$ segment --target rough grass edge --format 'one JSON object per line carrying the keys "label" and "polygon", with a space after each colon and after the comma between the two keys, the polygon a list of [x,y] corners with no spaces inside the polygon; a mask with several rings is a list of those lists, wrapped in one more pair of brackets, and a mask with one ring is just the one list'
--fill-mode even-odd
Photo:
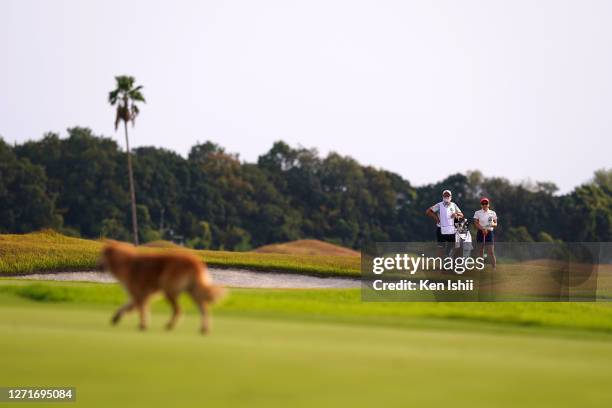
{"label": "rough grass edge", "polygon": [[[27,234],[0,234],[0,276],[16,276],[34,273],[45,273],[101,270],[98,264],[98,254],[103,240],[89,240],[65,236],[52,230],[46,230]],[[292,273],[323,277],[338,277],[355,278],[360,276],[359,261],[352,257],[334,256],[300,255],[276,254],[184,249],[195,254],[205,261],[208,266],[223,269],[235,268],[263,272],[277,272]],[[80,259],[73,255],[80,252]],[[47,254],[47,259],[38,258]],[[336,261],[340,265],[332,265]],[[146,250],[161,250],[147,248]]]}

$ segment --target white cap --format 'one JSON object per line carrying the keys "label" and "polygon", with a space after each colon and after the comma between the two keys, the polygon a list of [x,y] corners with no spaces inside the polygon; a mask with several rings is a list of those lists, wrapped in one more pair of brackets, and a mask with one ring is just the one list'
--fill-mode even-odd
{"label": "white cap", "polygon": [[452,192],[449,190],[447,189],[442,192],[442,196],[443,196],[447,193],[451,196],[452,196]]}

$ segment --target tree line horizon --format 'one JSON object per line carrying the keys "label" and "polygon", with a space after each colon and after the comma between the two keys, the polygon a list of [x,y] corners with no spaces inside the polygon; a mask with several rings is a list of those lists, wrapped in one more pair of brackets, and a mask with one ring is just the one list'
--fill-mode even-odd
{"label": "tree line horizon", "polygon": [[481,196],[488,196],[500,218],[499,241],[610,241],[612,236],[612,169],[596,171],[592,180],[565,194],[555,195],[557,188],[553,182],[515,183],[501,177],[486,177],[478,170],[450,175],[437,183],[415,186],[397,173],[361,164],[351,157],[332,152],[323,158],[314,148],[292,147],[279,140],[254,163],[239,160],[239,156],[210,141],[194,144],[186,158],[166,148],[138,147],[131,152],[138,225],[132,225],[129,180],[125,164],[126,153],[113,138],[96,135],[87,127],[68,128],[68,137],[62,138],[56,133],[47,133],[39,140],[10,145],[0,139],[0,233],[22,233],[51,228],[68,235],[95,238],[105,237],[127,241],[131,239],[130,227],[137,228],[143,242],[165,239],[201,249],[247,250],[261,245],[307,238],[318,239],[357,249],[369,242],[398,241],[431,241],[435,239],[435,225],[424,213],[428,207],[441,200],[441,192],[448,188],[467,217],[471,218]]}

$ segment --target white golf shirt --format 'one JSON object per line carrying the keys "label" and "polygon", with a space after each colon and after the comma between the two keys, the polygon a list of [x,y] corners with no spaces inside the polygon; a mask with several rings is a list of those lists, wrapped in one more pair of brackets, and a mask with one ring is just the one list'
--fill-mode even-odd
{"label": "white golf shirt", "polygon": [[436,225],[441,228],[441,234],[455,234],[454,219],[451,214],[457,213],[461,211],[457,205],[452,201],[447,204],[442,201],[438,203],[431,207],[431,209],[434,213],[438,213],[440,220],[440,222]]}
{"label": "white golf shirt", "polygon": [[493,221],[498,219],[495,211],[489,209],[486,213],[484,210],[480,209],[475,212],[473,218],[479,220],[479,225],[486,228],[487,230],[491,231],[495,228],[492,225]]}

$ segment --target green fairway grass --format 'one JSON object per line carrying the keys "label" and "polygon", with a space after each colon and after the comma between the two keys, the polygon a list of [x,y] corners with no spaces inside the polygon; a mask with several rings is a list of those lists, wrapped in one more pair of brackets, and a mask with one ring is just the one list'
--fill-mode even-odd
{"label": "green fairway grass", "polygon": [[612,361],[612,308],[606,304],[531,303],[469,304],[361,303],[357,290],[285,290],[233,289],[226,300],[214,308],[214,324],[211,336],[199,335],[196,310],[183,298],[186,314],[175,333],[162,330],[169,315],[167,305],[156,301],[149,332],[136,331],[136,316],[130,315],[116,328],[108,324],[114,308],[126,299],[118,285],[57,282],[31,282],[0,279],[0,384],[6,386],[76,386],[78,406],[106,407],[119,405],[156,407],[179,406],[245,406],[266,407],[381,406],[526,407],[600,407],[612,404],[610,368]]}
{"label": "green fairway grass", "polygon": [[[0,235],[0,275],[29,273],[30,272],[87,270],[97,269],[98,259],[103,243],[99,241],[68,237],[50,230],[27,234],[8,234]],[[360,276],[360,258],[353,256],[338,256],[264,253],[202,250],[189,250],[205,261],[209,266],[244,268],[263,271],[279,271],[323,275],[346,276]],[[153,247],[141,249],[150,251],[161,250]]]}

